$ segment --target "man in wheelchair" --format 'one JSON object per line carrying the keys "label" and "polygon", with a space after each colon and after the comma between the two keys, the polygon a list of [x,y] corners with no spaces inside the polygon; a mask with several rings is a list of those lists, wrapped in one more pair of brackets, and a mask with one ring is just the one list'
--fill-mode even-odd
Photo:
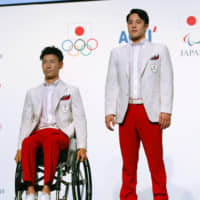
{"label": "man in wheelchair", "polygon": [[87,136],[86,119],[79,89],[63,82],[59,77],[59,72],[63,65],[63,54],[57,47],[46,47],[41,51],[40,59],[42,62],[42,67],[45,79],[44,83],[37,87],[29,90],[26,95],[23,112],[18,143],[18,149],[15,158],[17,163],[21,160],[23,175],[23,180],[27,187],[27,191],[26,200],[34,200],[36,196],[36,192],[34,187],[36,175],[36,157],[38,150],[43,150],[44,160],[44,184],[39,200],[50,200],[50,189],[55,175],[59,157],[61,151],[68,148],[69,144],[69,139],[76,131],[77,149],[77,160],[83,161],[87,159],[86,150]]}

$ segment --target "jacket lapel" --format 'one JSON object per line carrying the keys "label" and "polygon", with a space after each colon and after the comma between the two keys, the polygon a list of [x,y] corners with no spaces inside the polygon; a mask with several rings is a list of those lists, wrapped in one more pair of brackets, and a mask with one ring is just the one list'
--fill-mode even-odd
{"label": "jacket lapel", "polygon": [[42,109],[42,103],[44,91],[44,87],[43,84],[41,84],[36,91],[36,96],[35,94],[37,104],[36,109],[37,109],[36,114],[37,112],[38,116],[40,116]]}
{"label": "jacket lapel", "polygon": [[140,77],[141,77],[147,65],[148,60],[150,59],[153,51],[152,46],[152,44],[148,41],[146,41],[144,45],[142,47],[139,54],[138,64],[140,65]]}
{"label": "jacket lapel", "polygon": [[[147,65],[147,61],[151,58],[152,52],[153,52],[152,45],[148,40],[146,40],[140,51],[138,60],[138,64],[140,67],[140,76],[142,75]],[[126,54],[124,55],[129,55],[125,58],[127,65],[126,63],[125,69],[127,77],[129,78],[129,72],[130,74],[129,68],[132,61],[133,63],[132,57],[133,59],[133,52],[131,47],[129,43],[126,47]],[[128,59],[128,63],[127,61]]]}
{"label": "jacket lapel", "polygon": [[63,97],[61,96],[67,95],[67,88],[63,81],[61,79],[55,89],[55,93],[53,103],[53,108],[55,111],[57,107],[61,98]]}
{"label": "jacket lapel", "polygon": [[125,70],[128,80],[129,78],[130,70],[130,66],[131,62],[134,62],[131,60],[132,56],[131,54],[133,53],[131,47],[129,43],[126,47],[126,51],[124,55],[124,59],[125,57],[124,62],[126,63],[125,66]]}

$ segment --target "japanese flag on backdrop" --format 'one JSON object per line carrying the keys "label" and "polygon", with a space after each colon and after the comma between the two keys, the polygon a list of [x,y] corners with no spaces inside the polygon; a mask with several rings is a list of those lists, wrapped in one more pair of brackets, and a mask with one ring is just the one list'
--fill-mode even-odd
{"label": "japanese flag on backdrop", "polygon": [[87,22],[89,23],[83,22],[77,22],[73,23],[70,23],[67,28],[68,29],[67,34],[68,32],[67,36],[71,39],[75,39],[75,40],[79,38],[87,40],[88,39],[91,37],[92,37],[92,27],[91,23]]}
{"label": "japanese flag on backdrop", "polygon": [[191,47],[195,45],[200,45],[200,39],[199,35],[200,25],[200,13],[192,11],[194,12],[189,11],[191,12],[186,12],[182,14],[179,15],[179,25],[181,32],[183,32],[182,40],[187,46],[189,45]]}
{"label": "japanese flag on backdrop", "polygon": [[68,24],[67,29],[67,35],[66,39],[63,43],[62,45],[63,49],[67,50],[70,55],[73,55],[77,56],[81,51],[81,53],[86,55],[89,54],[98,47],[98,42],[93,36],[92,25],[91,23],[81,22],[75,22],[77,23],[72,23]]}
{"label": "japanese flag on backdrop", "polygon": [[200,27],[200,12],[188,12],[183,13],[183,14],[179,16],[179,27],[182,29],[191,30],[195,29],[199,29]]}

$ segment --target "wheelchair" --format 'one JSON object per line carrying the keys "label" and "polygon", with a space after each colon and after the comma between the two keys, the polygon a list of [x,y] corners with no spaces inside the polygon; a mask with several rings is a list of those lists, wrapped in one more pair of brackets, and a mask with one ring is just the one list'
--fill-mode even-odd
{"label": "wheelchair", "polygon": [[[70,138],[69,148],[60,152],[58,165],[57,166],[53,184],[51,186],[50,190],[56,192],[56,200],[67,200],[70,189],[71,187],[71,197],[75,200],[92,200],[92,182],[90,165],[88,159],[81,163],[77,158],[76,138]],[[36,192],[36,199],[38,199],[38,192],[41,191],[43,186],[40,184],[41,180],[43,184],[44,175],[43,158],[43,152],[38,150],[36,161],[36,174],[35,183],[34,187]],[[15,200],[22,200],[24,194],[26,190],[26,186],[23,180],[23,176],[21,162],[18,162],[16,169],[15,176]],[[62,198],[60,198],[61,189],[62,187],[64,193]]]}

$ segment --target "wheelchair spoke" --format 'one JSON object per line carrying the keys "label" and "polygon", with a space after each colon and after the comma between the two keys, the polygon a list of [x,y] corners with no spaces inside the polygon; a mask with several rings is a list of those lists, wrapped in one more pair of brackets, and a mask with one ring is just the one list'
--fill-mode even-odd
{"label": "wheelchair spoke", "polygon": [[77,161],[74,163],[73,170],[73,174],[72,179],[73,177],[72,184],[73,182],[72,187],[74,200],[91,200],[92,198],[92,185],[90,168],[88,160],[85,161],[80,163],[81,162]]}
{"label": "wheelchair spoke", "polygon": [[35,182],[37,182],[37,183],[43,180],[44,178],[44,176],[41,177],[36,179]]}
{"label": "wheelchair spoke", "polygon": [[63,200],[67,200],[68,193],[69,189],[69,185],[70,184],[66,185],[65,194],[64,192]]}
{"label": "wheelchair spoke", "polygon": [[[90,167],[88,159],[82,162],[81,162],[76,159],[76,153],[78,152],[74,152],[73,157],[73,161],[70,167],[66,162],[59,163],[56,170],[56,174],[54,178],[54,182],[51,187],[51,191],[55,191],[56,189],[56,200],[61,200],[59,199],[60,193],[60,189],[61,191],[64,186],[65,190],[63,194],[62,192],[62,200],[67,200],[68,198],[68,194],[72,189],[73,200],[92,200],[92,184]],[[15,179],[15,191],[16,193],[15,200],[21,200],[23,199],[25,194],[24,191],[26,190],[25,185],[23,181],[23,177],[21,164],[20,162],[17,166],[16,170]],[[40,191],[41,190],[43,186],[39,184],[43,179],[44,181],[44,167],[40,166],[39,168],[37,165],[36,169],[35,184],[35,188],[36,192]],[[72,186],[72,188],[69,187]]]}
{"label": "wheelchair spoke", "polygon": [[83,178],[83,174],[81,170],[80,171],[80,166],[79,168],[79,175],[77,175],[78,177],[78,186],[79,198],[82,199],[83,199],[85,185],[84,184],[85,182]]}

